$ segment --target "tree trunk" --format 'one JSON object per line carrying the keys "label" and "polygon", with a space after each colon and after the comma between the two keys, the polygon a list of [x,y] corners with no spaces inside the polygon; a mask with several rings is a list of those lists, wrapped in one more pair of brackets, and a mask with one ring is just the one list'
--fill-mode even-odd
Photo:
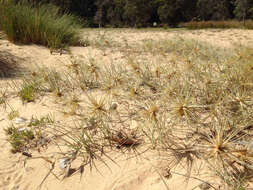
{"label": "tree trunk", "polygon": [[245,28],[245,20],[246,14],[246,10],[244,10],[243,17],[243,25]]}

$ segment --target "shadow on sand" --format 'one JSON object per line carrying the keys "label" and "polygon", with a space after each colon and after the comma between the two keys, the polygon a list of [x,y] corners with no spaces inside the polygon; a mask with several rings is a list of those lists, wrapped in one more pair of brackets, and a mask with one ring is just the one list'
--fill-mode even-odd
{"label": "shadow on sand", "polygon": [[0,50],[0,80],[2,79],[15,78],[19,77],[23,75],[24,68],[21,67],[19,63],[20,62],[24,59],[20,58],[19,58],[15,56],[8,52]]}

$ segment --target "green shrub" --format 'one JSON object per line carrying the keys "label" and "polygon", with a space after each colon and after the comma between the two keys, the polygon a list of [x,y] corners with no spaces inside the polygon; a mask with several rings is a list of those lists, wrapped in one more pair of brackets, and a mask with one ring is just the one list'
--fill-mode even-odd
{"label": "green shrub", "polygon": [[251,20],[247,20],[245,23],[245,28],[249,29],[253,29],[253,21]]}
{"label": "green shrub", "polygon": [[62,48],[69,45],[74,45],[78,44],[80,39],[78,34],[78,30],[80,26],[76,17],[66,14],[61,15],[58,8],[50,4],[45,4],[37,6],[34,6],[30,3],[23,1],[19,3],[15,3],[12,1],[2,1],[0,4],[0,29],[4,31],[7,35],[9,40],[13,42],[17,42],[26,44],[33,43],[47,46],[54,49]]}

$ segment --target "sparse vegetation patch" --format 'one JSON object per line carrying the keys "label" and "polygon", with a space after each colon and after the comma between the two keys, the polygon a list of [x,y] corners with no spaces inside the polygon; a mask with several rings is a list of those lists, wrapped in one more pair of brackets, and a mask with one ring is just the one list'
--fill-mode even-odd
{"label": "sparse vegetation patch", "polygon": [[[44,104],[54,110],[62,120],[55,121],[48,116],[40,118],[34,116],[21,127],[13,125],[6,128],[6,134],[14,152],[20,152],[33,151],[41,141],[47,143],[47,136],[59,150],[59,165],[65,171],[64,178],[72,175],[72,164],[78,162],[80,171],[85,166],[96,167],[98,160],[108,167],[108,160],[116,162],[113,157],[115,152],[120,155],[125,153],[139,155],[143,152],[149,152],[156,153],[150,158],[166,164],[165,184],[168,177],[177,174],[185,177],[187,183],[194,175],[198,175],[200,163],[205,166],[205,174],[215,180],[209,181],[199,180],[210,188],[235,190],[246,187],[248,179],[252,178],[253,164],[252,154],[253,120],[253,81],[252,48],[238,45],[225,48],[190,38],[174,35],[172,39],[160,39],[144,40],[140,43],[125,48],[118,48],[122,60],[112,59],[105,64],[103,61],[105,50],[98,45],[97,47],[101,57],[91,57],[87,58],[71,56],[70,61],[61,71],[39,68],[28,74],[19,82],[11,83],[13,92],[17,94],[27,106],[42,96],[50,99]],[[9,115],[10,122],[20,115],[13,108]],[[115,50],[113,46],[108,45],[106,48]],[[52,165],[52,172],[55,161],[49,161]]]}

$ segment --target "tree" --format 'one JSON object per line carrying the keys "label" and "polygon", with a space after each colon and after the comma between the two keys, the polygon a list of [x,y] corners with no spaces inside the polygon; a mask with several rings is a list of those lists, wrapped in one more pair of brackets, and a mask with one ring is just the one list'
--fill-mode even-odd
{"label": "tree", "polygon": [[233,4],[231,0],[211,0],[213,1],[207,0],[198,0],[197,3],[198,17],[202,20],[223,20],[232,18],[233,6]]}
{"label": "tree", "polygon": [[245,20],[252,15],[253,9],[253,0],[235,0],[235,6],[234,13],[237,18],[241,20],[243,20],[244,26],[245,24]]}
{"label": "tree", "polygon": [[95,23],[99,25],[99,27],[100,27],[107,23],[108,22],[107,19],[107,11],[109,6],[110,8],[110,6],[113,2],[113,0],[96,0],[95,4],[97,8],[97,9],[94,19]]}
{"label": "tree", "polygon": [[186,0],[155,0],[156,4],[158,4],[158,14],[161,21],[161,22],[171,24],[169,25],[174,25],[178,23],[178,22],[187,21],[191,20],[195,15],[196,11],[196,0],[190,0],[192,1]]}
{"label": "tree", "polygon": [[124,25],[125,23],[125,21],[123,17],[124,13],[124,9],[126,1],[124,0],[114,0],[109,6],[108,4],[107,14],[106,16],[108,21],[111,26],[119,27]]}
{"label": "tree", "polygon": [[126,21],[128,21],[129,24],[136,27],[136,26],[140,25],[142,26],[148,23],[148,22],[152,17],[153,7],[153,0],[125,0],[126,2],[124,8],[124,14],[123,16]]}

